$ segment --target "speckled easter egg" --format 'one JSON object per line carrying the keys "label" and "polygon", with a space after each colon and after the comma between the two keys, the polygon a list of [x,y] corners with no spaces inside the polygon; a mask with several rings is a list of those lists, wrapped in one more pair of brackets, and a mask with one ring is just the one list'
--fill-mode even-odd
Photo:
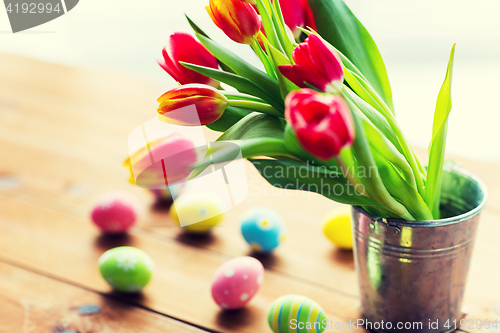
{"label": "speckled easter egg", "polygon": [[226,262],[218,268],[213,277],[211,290],[213,299],[221,308],[229,310],[241,308],[247,304],[256,293],[263,281],[264,275],[264,267],[257,259],[245,256],[232,259]]}
{"label": "speckled easter egg", "polygon": [[272,304],[268,316],[268,321],[271,328],[275,333],[290,332],[305,333],[314,332],[322,333],[326,327],[327,321],[323,322],[326,318],[324,311],[318,303],[306,297],[298,295],[287,295],[276,299]]}
{"label": "speckled easter egg", "polygon": [[260,207],[253,207],[244,213],[241,218],[241,231],[244,238],[254,251],[259,252],[271,252],[285,239],[286,233],[286,226],[284,221],[279,214],[270,208]]}
{"label": "speckled easter egg", "polygon": [[110,192],[100,197],[94,207],[91,214],[91,219],[99,228],[103,233],[114,234],[127,232],[136,221],[138,202],[136,198],[129,194],[124,192]]}
{"label": "speckled easter egg", "polygon": [[181,195],[175,200],[171,208],[171,217],[187,232],[200,234],[209,232],[212,228],[218,224],[223,220],[225,208],[225,203],[217,194],[206,191],[199,191],[195,192],[188,192]]}
{"label": "speckled easter egg", "polygon": [[140,291],[147,285],[151,278],[153,273],[154,267],[153,261],[149,255],[143,251],[133,247],[124,246],[114,248],[107,251],[100,257],[98,262],[101,275],[111,287],[117,291],[128,293],[135,293]]}
{"label": "speckled easter egg", "polygon": [[342,249],[351,250],[353,246],[352,236],[351,231],[351,215],[350,210],[346,209],[341,209],[339,210],[335,210],[329,213],[325,218],[324,226],[323,227],[323,231],[326,237],[339,248]]}

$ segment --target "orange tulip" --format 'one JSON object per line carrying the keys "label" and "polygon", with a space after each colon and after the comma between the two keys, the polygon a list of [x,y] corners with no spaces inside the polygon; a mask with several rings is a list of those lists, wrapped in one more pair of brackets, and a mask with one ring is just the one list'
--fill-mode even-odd
{"label": "orange tulip", "polygon": [[160,116],[160,120],[168,123],[180,125],[195,126],[211,124],[221,117],[228,104],[227,98],[216,89],[208,85],[196,84],[187,84],[175,88],[168,91],[158,98],[159,106],[157,110]]}
{"label": "orange tulip", "polygon": [[259,31],[262,23],[261,19],[251,4],[234,0],[210,0],[209,6],[206,7],[208,13],[214,22],[229,38],[238,43],[247,44],[252,44],[256,35]]}

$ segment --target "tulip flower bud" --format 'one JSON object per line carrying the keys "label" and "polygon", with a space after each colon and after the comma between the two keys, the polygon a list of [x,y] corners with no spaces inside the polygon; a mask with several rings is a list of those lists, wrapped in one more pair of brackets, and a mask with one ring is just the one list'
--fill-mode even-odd
{"label": "tulip flower bud", "polygon": [[166,189],[168,185],[182,181],[188,178],[192,171],[189,167],[197,161],[197,155],[194,144],[195,143],[178,133],[171,133],[164,137],[150,142],[146,146],[142,147],[134,153],[125,161],[124,166],[128,167],[131,173],[130,182],[144,188],[155,190],[162,189]]}
{"label": "tulip flower bud", "polygon": [[308,0],[301,0],[301,4],[302,10],[304,17],[304,25],[305,27],[309,27],[316,31],[317,31],[317,29],[315,21],[313,12],[309,5]]}
{"label": "tulip flower bud", "polygon": [[221,117],[228,104],[227,98],[216,89],[210,86],[198,84],[189,84],[180,86],[168,91],[158,98],[159,106],[157,110],[160,120],[168,123],[180,125],[193,126],[207,125],[212,123]]}
{"label": "tulip flower bud", "polygon": [[247,44],[252,44],[254,41],[254,36],[258,33],[262,23],[261,19],[251,4],[234,0],[210,0],[210,4],[206,8],[213,21],[229,38],[238,43]]}
{"label": "tulip flower bud", "polygon": [[167,47],[163,49],[162,53],[163,57],[163,61],[158,61],[159,65],[173,78],[181,84],[197,83],[210,85],[218,88],[219,82],[185,67],[180,64],[180,61],[197,65],[218,69],[218,64],[217,60],[205,47],[189,34],[177,32],[171,35],[169,39],[169,43]]}
{"label": "tulip flower bud", "polygon": [[[300,36],[301,32],[297,27],[303,28],[305,23],[304,20],[304,16],[301,4],[302,0],[281,0],[279,2],[283,17],[285,23],[292,32],[296,40]],[[279,1],[275,0],[273,1]]]}
{"label": "tulip flower bud", "polygon": [[290,126],[294,129],[297,139],[306,151],[322,160],[328,160],[338,155],[342,148],[351,146],[354,140],[355,134],[354,123],[350,109],[341,96],[335,95],[324,95],[310,89],[304,89],[289,93],[285,101],[285,116]]}
{"label": "tulip flower bud", "polygon": [[238,0],[241,2],[245,3],[249,3],[253,5],[256,5],[256,0]]}
{"label": "tulip flower bud", "polygon": [[341,59],[334,49],[329,46],[319,37],[312,33],[306,40],[294,49],[292,54],[295,64],[291,65],[282,65],[278,68],[283,75],[298,86],[303,88],[307,87],[306,83],[324,92],[336,93],[341,91],[343,82],[343,71]]}

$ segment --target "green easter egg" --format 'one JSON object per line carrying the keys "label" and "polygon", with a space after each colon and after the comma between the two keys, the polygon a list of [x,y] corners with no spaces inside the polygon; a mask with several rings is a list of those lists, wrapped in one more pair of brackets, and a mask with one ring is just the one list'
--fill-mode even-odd
{"label": "green easter egg", "polygon": [[154,267],[153,261],[149,255],[143,251],[133,247],[124,246],[114,248],[107,251],[100,257],[98,262],[101,275],[110,286],[117,291],[127,293],[135,293],[140,291],[147,285],[151,278],[153,273]]}
{"label": "green easter egg", "polygon": [[306,297],[298,295],[286,295],[275,300],[272,304],[268,314],[268,321],[271,328],[275,333],[285,333],[293,332],[302,333],[315,332],[319,333],[323,332],[327,325],[325,313],[319,304],[312,300]]}

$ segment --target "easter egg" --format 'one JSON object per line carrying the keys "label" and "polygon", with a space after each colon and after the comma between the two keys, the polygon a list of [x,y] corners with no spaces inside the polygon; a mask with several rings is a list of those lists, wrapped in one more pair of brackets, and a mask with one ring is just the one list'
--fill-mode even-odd
{"label": "easter egg", "polygon": [[340,249],[352,249],[353,245],[351,230],[351,214],[349,210],[345,209],[335,210],[329,213],[325,218],[323,229],[325,236]]}
{"label": "easter egg", "polygon": [[273,251],[285,239],[286,233],[286,226],[284,221],[279,214],[270,208],[260,207],[253,207],[243,214],[241,218],[241,231],[244,238],[254,251],[264,253]]}
{"label": "easter egg", "polygon": [[171,216],[186,232],[199,234],[208,233],[213,227],[217,225],[223,220],[225,208],[225,203],[219,196],[214,193],[206,191],[198,191],[196,192],[188,192],[181,195],[175,200],[171,208]]}
{"label": "easter egg", "polygon": [[306,297],[298,295],[286,295],[275,300],[272,304],[268,314],[268,322],[274,333],[291,332],[305,333],[314,332],[322,333],[327,326],[325,312],[318,303]]}
{"label": "easter egg", "polygon": [[127,232],[136,221],[138,201],[134,197],[127,193],[123,192],[112,192],[102,196],[98,199],[96,204],[93,208],[91,215],[92,220],[99,228],[103,233],[114,234]]}
{"label": "easter egg", "polygon": [[147,285],[151,278],[153,273],[154,267],[153,261],[149,255],[143,251],[133,247],[124,246],[111,249],[102,254],[98,261],[100,273],[106,282],[117,291],[127,293],[135,293],[141,291]]}
{"label": "easter egg", "polygon": [[255,258],[245,256],[232,259],[226,262],[218,268],[213,277],[211,290],[214,301],[223,309],[231,310],[240,308],[246,305],[256,293],[263,281],[264,275],[264,269],[262,264]]}

